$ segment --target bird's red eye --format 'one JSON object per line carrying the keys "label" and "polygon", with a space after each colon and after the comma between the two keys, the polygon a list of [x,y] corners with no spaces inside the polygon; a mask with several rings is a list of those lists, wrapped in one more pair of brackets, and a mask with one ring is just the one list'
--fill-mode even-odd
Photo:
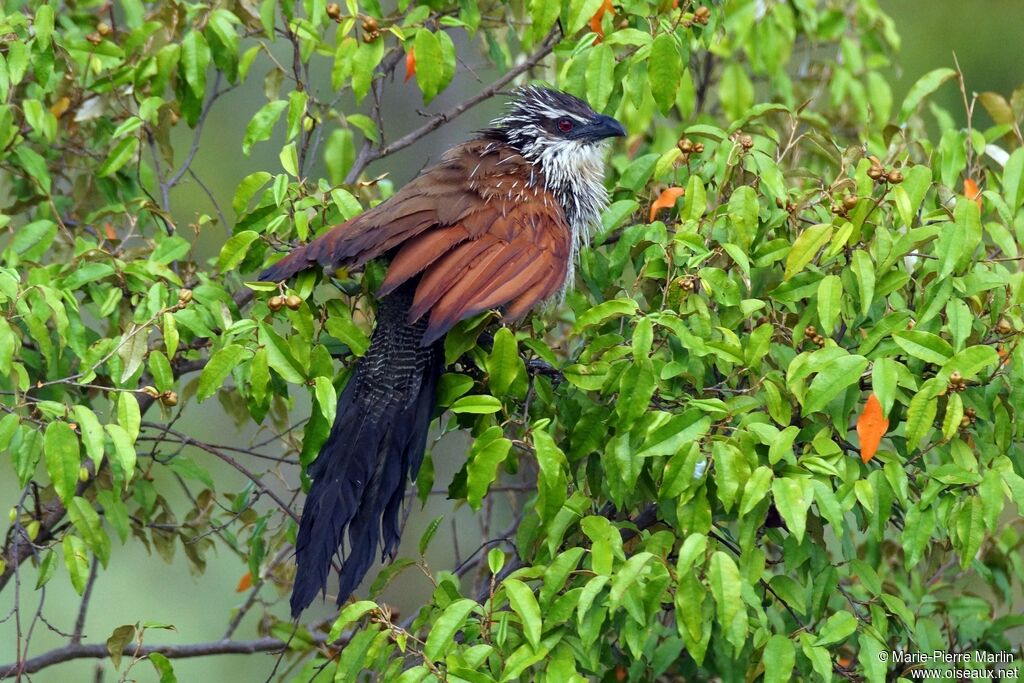
{"label": "bird's red eye", "polygon": [[560,118],[557,123],[558,130],[563,133],[567,133],[573,130],[574,125],[572,120],[568,118]]}

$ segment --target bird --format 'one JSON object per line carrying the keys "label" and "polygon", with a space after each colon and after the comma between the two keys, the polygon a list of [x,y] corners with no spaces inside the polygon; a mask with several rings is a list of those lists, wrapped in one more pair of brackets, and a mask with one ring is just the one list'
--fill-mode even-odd
{"label": "bird", "polygon": [[407,483],[418,475],[435,406],[435,391],[444,367],[443,337],[458,321],[495,308],[505,322],[518,320],[539,304],[562,297],[574,279],[575,262],[608,199],[604,181],[604,148],[608,139],[627,134],[617,119],[594,111],[585,101],[563,91],[531,84],[515,90],[503,114],[467,141],[454,147],[387,200],[291,251],[260,274],[260,280],[281,282],[310,267],[354,271],[373,259],[387,259],[386,274],[375,296],[378,303],[370,345],[339,396],[335,419],[327,439],[306,472],[312,480],[300,519],[295,550],[297,569],[289,604],[294,619],[320,594],[326,595],[328,576],[335,557],[340,561],[337,605],[343,605],[369,571],[378,548],[383,562],[395,560],[401,536],[401,514]]}

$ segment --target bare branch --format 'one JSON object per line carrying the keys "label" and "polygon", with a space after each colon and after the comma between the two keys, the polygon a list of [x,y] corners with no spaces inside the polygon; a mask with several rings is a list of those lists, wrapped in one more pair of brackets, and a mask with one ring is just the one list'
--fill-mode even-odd
{"label": "bare branch", "polygon": [[[225,639],[208,642],[177,645],[141,645],[134,648],[126,648],[124,655],[136,658],[142,658],[154,653],[159,653],[170,659],[176,659],[225,654],[250,654],[262,652],[276,652],[285,648],[285,643],[277,638],[265,637],[242,641]],[[49,651],[20,663],[0,665],[0,679],[26,674],[35,673],[54,665],[78,659],[101,659],[109,657],[106,643],[85,645],[81,644],[72,644]],[[327,637],[311,634],[317,645],[324,645]]]}

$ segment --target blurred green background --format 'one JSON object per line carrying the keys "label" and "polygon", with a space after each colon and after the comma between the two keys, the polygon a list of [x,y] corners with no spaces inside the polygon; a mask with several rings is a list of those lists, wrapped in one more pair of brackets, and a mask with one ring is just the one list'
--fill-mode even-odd
{"label": "blurred green background", "polygon": [[[246,569],[243,561],[226,552],[210,553],[207,574],[194,578],[179,552],[171,566],[155,555],[146,555],[136,543],[124,548],[115,543],[110,569],[100,574],[86,627],[87,643],[100,643],[118,625],[145,620],[173,624],[177,630],[148,633],[147,643],[182,643],[215,640],[222,635],[233,608],[246,597],[234,589]],[[1007,95],[1024,82],[1024,0],[881,0],[880,4],[894,19],[904,44],[891,73],[896,103],[919,76],[935,68],[953,66],[954,52],[964,72],[969,93],[991,90]],[[262,168],[276,173],[279,167],[274,144],[257,145],[251,157],[241,156],[241,141],[248,115],[264,102],[261,79],[267,63],[256,63],[250,83],[225,95],[210,115],[194,167],[231,221],[230,199],[240,178]],[[478,517],[465,507],[456,512],[444,496],[433,496],[426,510],[414,509],[406,531],[402,555],[411,556],[424,526],[439,513],[447,517],[428,557],[433,568],[452,567],[454,537],[463,558],[480,543]],[[369,169],[370,175],[388,173],[399,186],[450,146],[487,122],[501,105],[494,100],[475,109],[396,156]],[[208,224],[195,229],[200,214],[217,215],[205,193],[193,182],[185,182],[171,194],[179,233],[195,241],[200,251],[213,256],[230,233],[230,226]],[[179,681],[264,681],[275,663],[270,654],[179,660],[174,663]],[[384,111],[391,140],[420,123],[422,104],[415,86],[396,80],[387,84]],[[177,428],[215,444],[236,430],[212,399],[199,410],[187,411]],[[46,614],[55,629],[71,631],[80,601],[60,572],[46,588]],[[116,674],[105,660],[103,677],[97,676],[97,662],[78,660],[32,676],[35,682],[119,681],[127,664]],[[476,91],[490,75],[482,58],[464,57],[460,78],[429,109],[441,111]],[[405,616],[428,595],[431,587],[423,575],[410,570],[383,597]],[[460,465],[466,440],[451,434],[434,447],[437,487],[443,487]],[[40,597],[34,590],[36,570],[26,562],[21,575],[22,615],[30,620]],[[959,121],[966,120],[960,94],[951,82],[934,99]],[[33,655],[64,644],[65,639],[38,622],[32,641]],[[14,660],[15,625],[12,617],[0,624],[0,662]],[[217,479],[242,487],[236,472],[207,457],[191,452]],[[127,674],[128,680],[158,681],[150,663],[142,661]],[[256,636],[257,608],[247,617],[235,637],[248,638]],[[1,500],[13,501],[17,494],[11,476],[0,477]],[[0,615],[6,615],[14,603],[13,584],[0,599]],[[309,403],[300,400],[293,411],[297,419],[308,415]],[[192,137],[183,134],[176,142],[181,155],[188,149]],[[331,617],[333,605],[313,607],[316,616]],[[280,473],[291,482],[297,475],[293,468]],[[502,529],[508,522],[499,513],[494,526]],[[237,436],[239,444],[248,443],[256,434]],[[284,619],[287,611],[283,602],[274,611]],[[983,113],[978,126],[985,128],[991,123]],[[313,169],[312,177],[324,174],[323,166]],[[267,599],[277,598],[271,589],[263,589]],[[183,501],[171,501],[182,511]],[[329,87],[322,79],[321,94]]]}

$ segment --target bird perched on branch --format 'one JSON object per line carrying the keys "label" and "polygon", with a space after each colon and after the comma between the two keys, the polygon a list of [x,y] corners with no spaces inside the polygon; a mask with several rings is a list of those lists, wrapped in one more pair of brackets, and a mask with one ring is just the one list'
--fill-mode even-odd
{"label": "bird perched on branch", "polygon": [[518,90],[506,113],[473,139],[454,148],[388,200],[299,247],[262,273],[260,279],[279,282],[311,266],[354,269],[377,257],[389,258],[386,276],[377,294],[379,305],[371,343],[341,395],[330,435],[307,472],[313,481],[302,513],[296,548],[297,572],[290,603],[295,617],[325,588],[333,557],[341,557],[338,603],[344,602],[367,574],[379,546],[383,559],[393,559],[400,543],[402,506],[408,480],[418,474],[435,403],[435,388],[444,366],[443,336],[459,321],[489,309],[499,309],[506,320],[519,319],[539,303],[560,295],[572,283],[575,258],[608,199],[603,183],[603,140],[626,134],[618,120],[594,112],[583,100],[556,90],[531,86]]}

